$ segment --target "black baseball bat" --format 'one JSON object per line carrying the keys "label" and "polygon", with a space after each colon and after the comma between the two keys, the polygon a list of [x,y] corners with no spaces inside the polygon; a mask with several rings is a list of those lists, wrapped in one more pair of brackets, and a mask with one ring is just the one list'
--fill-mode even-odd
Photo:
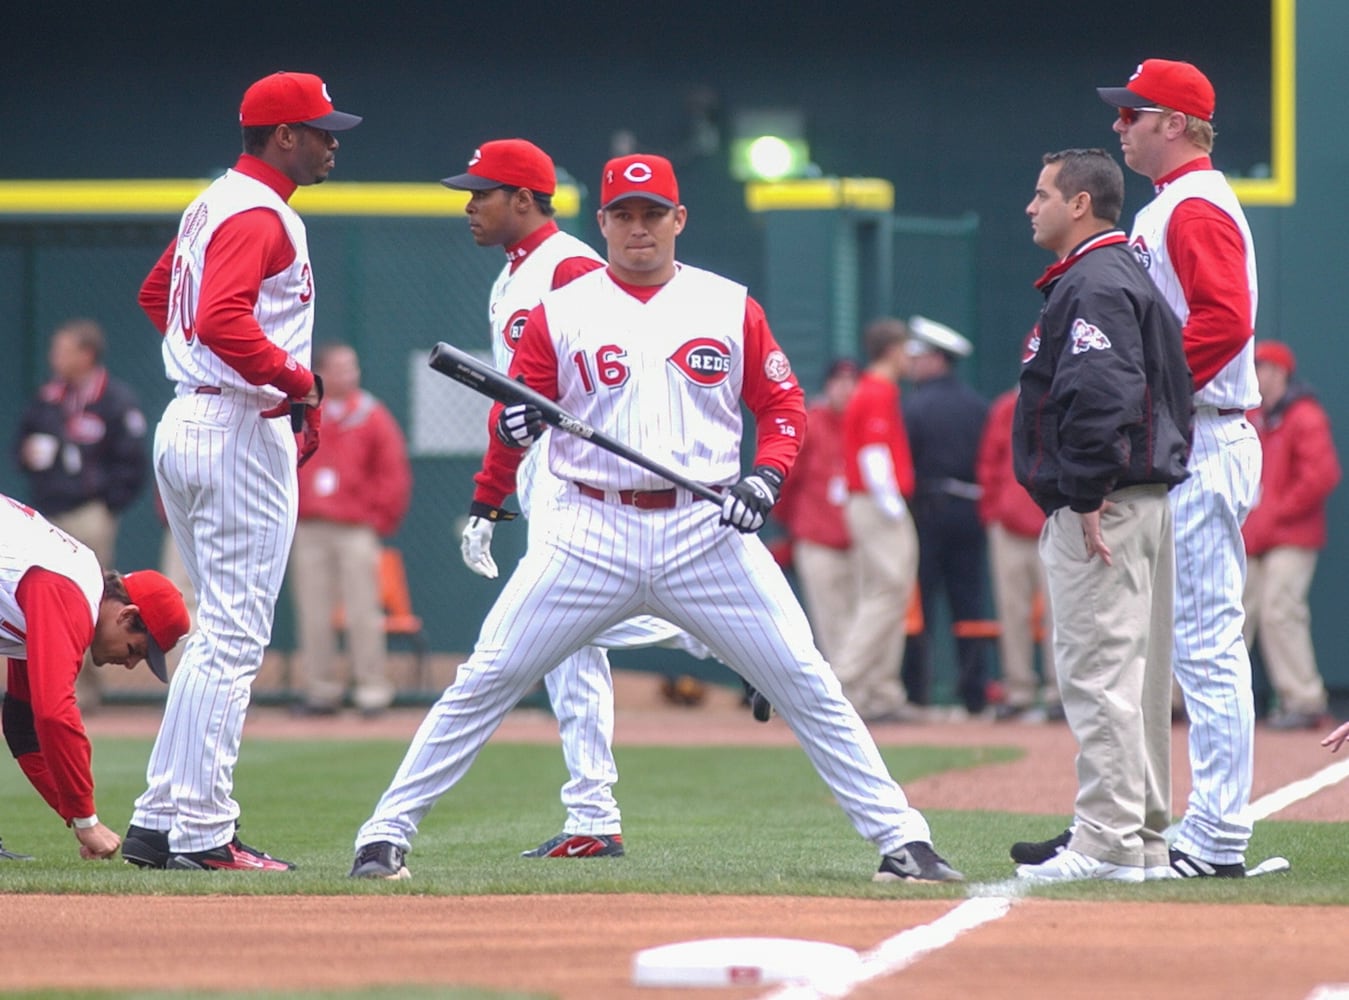
{"label": "black baseball bat", "polygon": [[432,349],[428,363],[431,368],[503,404],[527,403],[537,407],[546,423],[568,433],[578,436],[689,491],[698,497],[721,506],[725,498],[709,486],[693,481],[604,433],[565,411],[557,403],[465,352],[445,342],[438,342]]}

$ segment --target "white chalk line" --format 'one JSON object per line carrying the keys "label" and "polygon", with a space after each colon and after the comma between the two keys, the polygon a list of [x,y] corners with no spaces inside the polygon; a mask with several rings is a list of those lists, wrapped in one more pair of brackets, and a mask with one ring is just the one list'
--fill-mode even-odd
{"label": "white chalk line", "polygon": [[[762,1000],[842,1000],[861,984],[902,971],[926,955],[950,944],[966,932],[1002,918],[1026,893],[1030,883],[1014,878],[998,882],[975,884],[968,889],[969,898],[935,921],[903,931],[863,954],[861,965],[845,976],[797,984],[787,984],[763,996]],[[1251,822],[1266,819],[1293,804],[1349,778],[1349,758],[1324,768],[1311,776],[1291,782],[1251,803],[1246,810]],[[1335,984],[1332,992],[1312,995],[1320,1000],[1349,996],[1342,985]]]}

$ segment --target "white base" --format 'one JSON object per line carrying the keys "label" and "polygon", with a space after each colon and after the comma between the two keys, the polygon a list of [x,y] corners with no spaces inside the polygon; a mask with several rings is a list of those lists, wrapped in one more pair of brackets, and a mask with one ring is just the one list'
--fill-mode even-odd
{"label": "white base", "polygon": [[633,960],[633,981],[635,985],[671,987],[692,986],[746,986],[793,981],[844,978],[860,964],[860,956],[852,948],[823,942],[783,938],[742,937],[692,940],[646,949],[636,953]]}

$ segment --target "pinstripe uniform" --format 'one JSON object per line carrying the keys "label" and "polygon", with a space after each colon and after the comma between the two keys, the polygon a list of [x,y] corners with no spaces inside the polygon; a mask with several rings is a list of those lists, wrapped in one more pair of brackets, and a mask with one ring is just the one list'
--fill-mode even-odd
{"label": "pinstripe uniform", "polygon": [[[887,855],[910,841],[930,841],[927,824],[889,775],[872,739],[813,643],[808,621],[784,577],[761,540],[719,524],[719,509],[678,489],[670,506],[643,510],[619,498],[618,491],[664,489],[668,483],[570,435],[554,435],[548,443],[549,467],[567,486],[553,498],[546,529],[520,562],[488,615],[473,653],[422,724],[388,789],[356,837],[357,848],[384,841],[406,849],[430,806],[460,779],[508,710],[556,663],[634,614],[653,614],[682,626],[770,698],[859,832]],[[761,455],[768,448],[790,468],[805,407],[788,363],[743,287],[696,268],[680,267],[673,278],[643,299],[602,270],[593,271],[545,297],[526,327],[512,371],[585,421],[696,481],[724,487],[740,478],[741,399],[755,412]]]}
{"label": "pinstripe uniform", "polygon": [[[561,800],[567,811],[563,834],[611,834],[621,833],[621,813],[611,790],[618,777],[612,751],[614,720],[613,689],[606,649],[666,645],[679,647],[697,657],[707,657],[708,650],[681,630],[645,614],[618,624],[558,664],[543,680],[557,721],[569,778],[561,790]],[[573,257],[603,262],[585,242],[558,230],[519,259],[508,262],[492,287],[489,304],[494,365],[508,372],[526,317],[552,287],[559,264]],[[550,432],[524,454],[517,472],[516,491],[527,519],[529,547],[541,545],[552,503],[565,484],[550,472],[545,459]]]}
{"label": "pinstripe uniform", "polygon": [[[1255,372],[1253,331],[1257,304],[1257,280],[1253,239],[1238,200],[1219,171],[1196,168],[1173,178],[1136,217],[1132,237],[1133,247],[1154,282],[1186,328],[1185,345],[1193,369],[1198,370],[1189,329],[1190,306],[1167,247],[1167,227],[1178,204],[1195,197],[1214,205],[1235,223],[1244,243],[1245,271],[1249,289],[1249,325],[1232,331],[1231,340],[1242,344],[1214,376],[1197,390],[1190,477],[1171,492],[1177,561],[1174,672],[1184,694],[1190,722],[1189,743],[1193,787],[1175,846],[1185,853],[1222,865],[1242,862],[1252,829],[1245,812],[1252,790],[1254,713],[1250,661],[1242,635],[1244,618],[1242,598],[1246,564],[1241,525],[1256,500],[1263,458],[1257,434],[1244,415],[1260,400]],[[1232,306],[1244,315],[1245,302]]]}
{"label": "pinstripe uniform", "polygon": [[221,225],[238,214],[262,207],[276,213],[295,252],[291,265],[261,282],[254,316],[269,340],[302,366],[310,359],[314,292],[303,221],[270,186],[232,170],[210,186],[184,213],[174,253],[163,352],[166,374],[177,386],[154,435],[154,464],[167,522],[198,598],[197,623],[170,684],[163,721],[147,769],[147,790],[137,799],[132,824],[168,832],[173,852],[207,851],[231,840],[240,808],[232,797],[233,779],[251,687],[271,636],[275,603],[280,590],[297,517],[297,446],[286,419],[263,419],[259,414],[287,398],[271,385],[252,385],[198,337],[196,308],[207,247]]}

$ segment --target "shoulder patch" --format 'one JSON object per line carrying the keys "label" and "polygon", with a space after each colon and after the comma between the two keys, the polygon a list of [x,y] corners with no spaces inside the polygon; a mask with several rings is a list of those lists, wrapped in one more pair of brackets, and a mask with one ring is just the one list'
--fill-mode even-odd
{"label": "shoulder patch", "polygon": [[1152,255],[1145,241],[1142,236],[1136,236],[1131,243],[1131,247],[1137,260],[1146,270],[1150,270],[1150,266],[1152,261]]}
{"label": "shoulder patch", "polygon": [[1070,334],[1072,344],[1071,353],[1077,356],[1090,350],[1109,350],[1112,345],[1107,336],[1097,327],[1088,323],[1083,319],[1079,318],[1073,322]]}
{"label": "shoulder patch", "polygon": [[768,354],[764,362],[764,373],[767,378],[775,382],[786,382],[792,375],[790,363],[785,353],[779,349],[775,349]]}

